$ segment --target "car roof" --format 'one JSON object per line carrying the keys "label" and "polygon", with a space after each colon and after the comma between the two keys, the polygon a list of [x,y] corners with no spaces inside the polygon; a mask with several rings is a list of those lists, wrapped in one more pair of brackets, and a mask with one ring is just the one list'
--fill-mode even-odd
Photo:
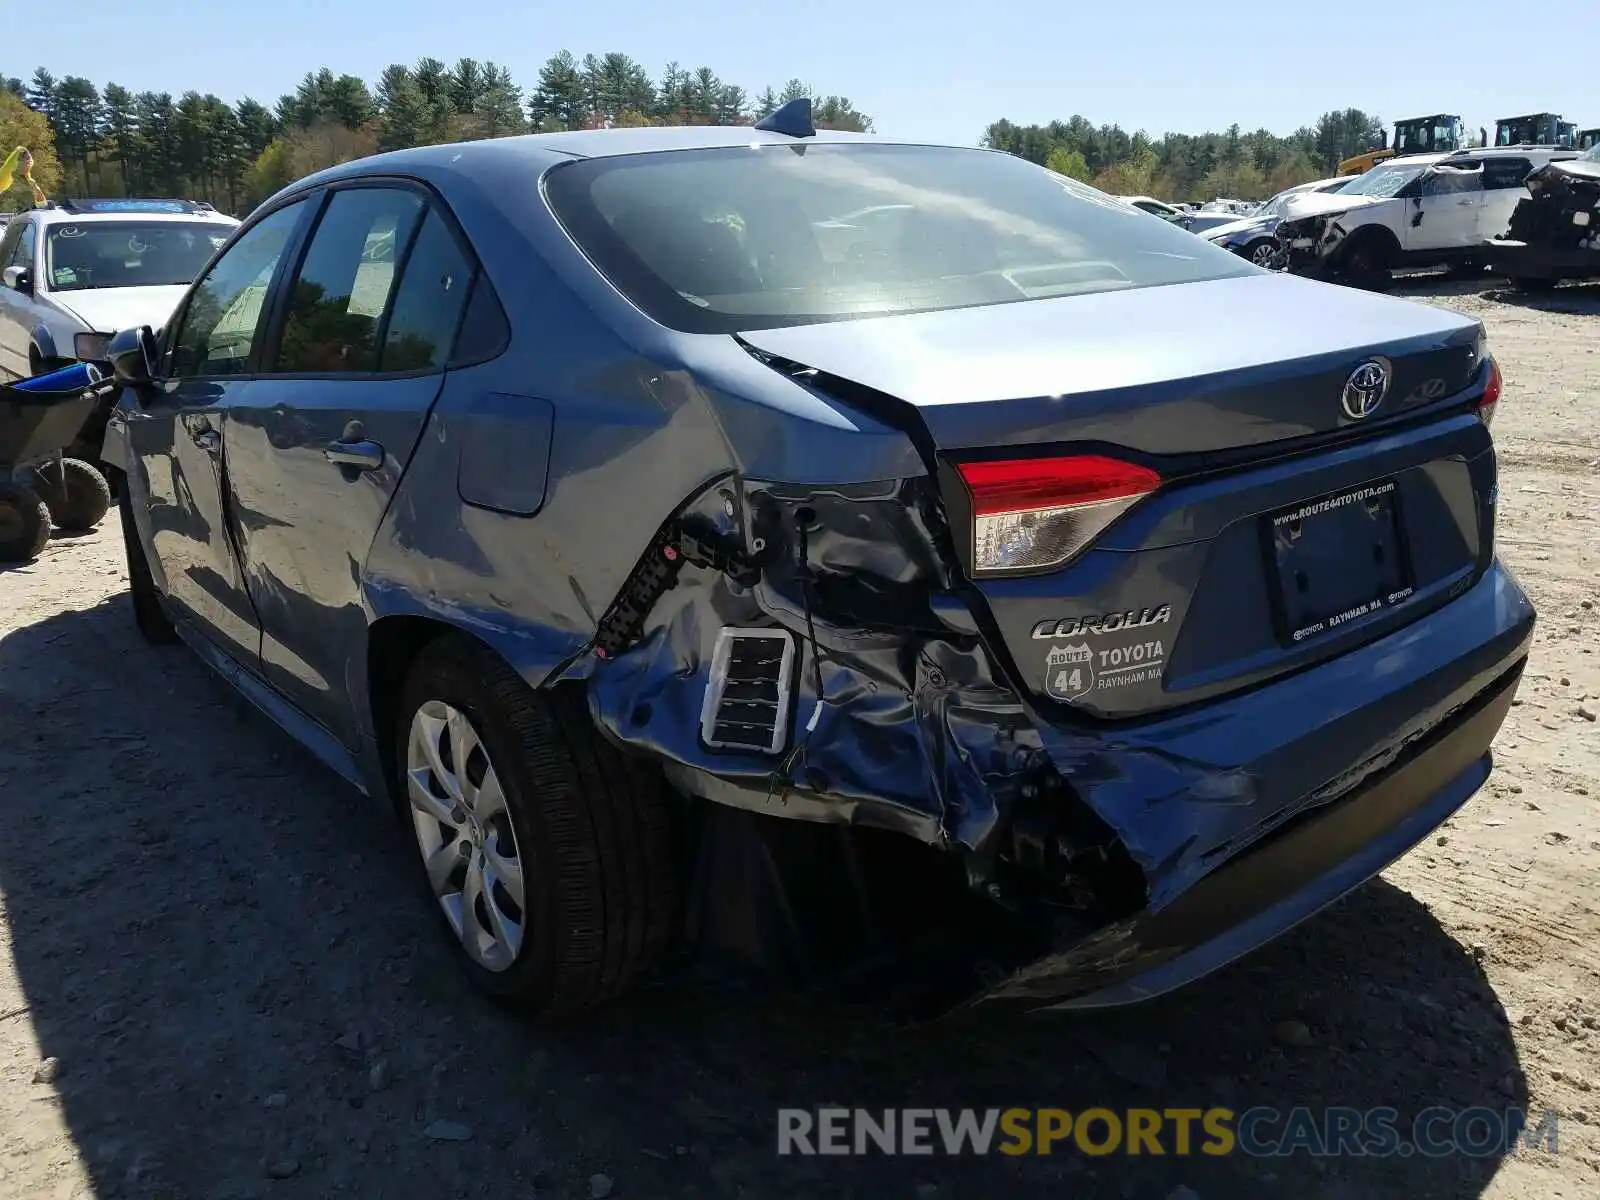
{"label": "car roof", "polygon": [[207,222],[231,225],[240,223],[235,218],[213,211],[204,210],[184,213],[127,211],[123,212],[75,212],[53,207],[31,209],[26,215],[39,218],[45,224],[62,223],[78,224],[115,221],[202,223]]}
{"label": "car roof", "polygon": [[934,146],[974,153],[1002,152],[927,141],[904,141],[877,135],[821,130],[811,137],[797,138],[748,126],[679,126],[577,131],[524,135],[409,148],[370,156],[326,169],[292,183],[277,195],[285,197],[343,179],[386,174],[436,176],[455,174],[471,177],[515,166],[540,171],[561,161],[703,149],[767,146],[801,147],[822,144],[853,144]]}

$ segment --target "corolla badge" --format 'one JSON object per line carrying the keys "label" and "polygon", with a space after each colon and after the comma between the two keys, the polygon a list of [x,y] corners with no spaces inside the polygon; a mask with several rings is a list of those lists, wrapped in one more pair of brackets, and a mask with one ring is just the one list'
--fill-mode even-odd
{"label": "corolla badge", "polygon": [[1352,372],[1344,386],[1341,402],[1344,413],[1352,420],[1359,420],[1368,417],[1381,405],[1387,394],[1392,378],[1392,367],[1387,359],[1375,358],[1363,363]]}

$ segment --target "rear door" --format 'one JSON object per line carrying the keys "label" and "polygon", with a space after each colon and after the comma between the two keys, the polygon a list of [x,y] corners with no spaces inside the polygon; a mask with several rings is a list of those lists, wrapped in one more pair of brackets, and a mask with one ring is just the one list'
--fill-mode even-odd
{"label": "rear door", "polygon": [[1426,173],[1419,182],[1419,193],[1409,201],[1409,213],[1403,233],[1404,248],[1412,253],[1470,249],[1484,239],[1478,228],[1483,205],[1482,172],[1442,168]]}
{"label": "rear door", "polygon": [[227,411],[229,478],[249,584],[262,627],[261,668],[269,684],[348,747],[354,739],[348,689],[365,684],[349,677],[366,629],[359,582],[366,554],[443,381],[444,368],[470,287],[474,263],[448,217],[425,190],[395,181],[363,182],[330,190],[286,292],[261,376],[252,383],[246,402]]}
{"label": "rear door", "polygon": [[1487,158],[1484,162],[1483,173],[1484,204],[1480,227],[1484,239],[1503,237],[1508,233],[1512,213],[1519,202],[1530,195],[1523,183],[1535,165],[1531,159],[1519,156]]}

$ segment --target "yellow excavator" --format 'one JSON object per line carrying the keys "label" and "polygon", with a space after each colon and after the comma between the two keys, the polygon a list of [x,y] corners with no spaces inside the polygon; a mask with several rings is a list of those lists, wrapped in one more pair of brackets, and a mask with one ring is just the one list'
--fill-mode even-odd
{"label": "yellow excavator", "polygon": [[1336,171],[1339,176],[1357,175],[1365,172],[1378,162],[1401,155],[1448,152],[1465,148],[1467,142],[1463,121],[1459,115],[1437,114],[1396,121],[1392,145],[1386,140],[1383,146],[1343,160]]}

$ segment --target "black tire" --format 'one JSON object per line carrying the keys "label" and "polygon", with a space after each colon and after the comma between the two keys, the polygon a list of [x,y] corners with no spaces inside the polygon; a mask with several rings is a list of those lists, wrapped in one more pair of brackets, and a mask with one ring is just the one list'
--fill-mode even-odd
{"label": "black tire", "polygon": [[26,563],[37,557],[48,543],[51,531],[50,513],[44,502],[28,486],[0,479],[0,563]]}
{"label": "black tire", "polygon": [[32,468],[27,472],[29,486],[45,502],[55,526],[67,532],[82,533],[94,529],[104,518],[111,506],[111,491],[107,480],[95,466],[77,458],[63,458],[58,461],[43,463]]}
{"label": "black tire", "polygon": [[1385,242],[1376,237],[1367,236],[1360,238],[1343,253],[1338,272],[1341,281],[1350,286],[1375,291],[1387,291],[1392,285],[1392,252]]}
{"label": "black tire", "polygon": [[408,829],[413,829],[405,769],[412,716],[428,701],[442,701],[468,716],[500,779],[522,863],[526,903],[521,947],[507,968],[492,972],[467,954],[416,860],[428,899],[470,977],[487,995],[532,1011],[557,1015],[586,1010],[616,997],[659,963],[676,929],[678,890],[674,861],[671,813],[664,781],[657,770],[615,748],[595,727],[582,694],[571,690],[534,691],[498,656],[467,636],[451,635],[426,646],[414,663],[402,692],[397,731],[397,801]]}
{"label": "black tire", "polygon": [[124,486],[119,495],[119,509],[126,555],[130,594],[136,627],[145,641],[153,645],[169,645],[178,641],[178,636],[157,592],[144,550],[140,543],[128,491]]}

